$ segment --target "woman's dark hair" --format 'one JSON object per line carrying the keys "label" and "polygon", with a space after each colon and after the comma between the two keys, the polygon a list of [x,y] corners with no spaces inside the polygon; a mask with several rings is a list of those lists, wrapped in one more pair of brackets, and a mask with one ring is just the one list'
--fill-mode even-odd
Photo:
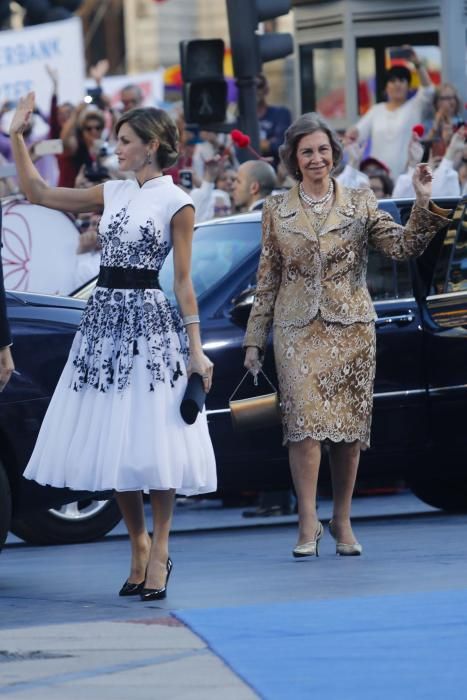
{"label": "woman's dark hair", "polygon": [[279,154],[282,161],[289,174],[296,179],[301,179],[301,175],[298,168],[297,151],[298,143],[303,137],[318,131],[325,133],[329,139],[332,151],[333,163],[333,168],[337,167],[342,159],[343,149],[336,133],[316,112],[309,112],[304,114],[294,121],[287,129],[284,136],[284,142],[279,149]]}
{"label": "woman's dark hair", "polygon": [[158,164],[161,169],[166,169],[173,165],[177,160],[179,153],[179,135],[177,126],[165,110],[149,107],[132,109],[121,116],[116,125],[116,132],[117,136],[123,124],[127,123],[145,144],[149,143],[155,140],[159,142],[156,156]]}
{"label": "woman's dark hair", "polygon": [[370,180],[374,178],[379,179],[381,183],[383,191],[384,196],[389,197],[391,196],[394,188],[394,184],[392,180],[388,174],[385,171],[381,170],[377,171],[367,174]]}
{"label": "woman's dark hair", "polygon": [[411,82],[411,73],[409,69],[404,66],[398,65],[394,65],[389,68],[386,72],[384,76],[384,87],[390,80],[398,79],[402,81],[406,81],[410,88]]}

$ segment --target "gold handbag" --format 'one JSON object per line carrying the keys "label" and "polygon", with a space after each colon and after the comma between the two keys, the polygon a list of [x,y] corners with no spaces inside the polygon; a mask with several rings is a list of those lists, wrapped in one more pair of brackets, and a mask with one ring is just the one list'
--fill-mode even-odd
{"label": "gold handbag", "polygon": [[[266,394],[243,399],[233,399],[248,375],[251,373],[248,370],[234,391],[229,400],[229,404],[233,428],[237,431],[241,432],[274,426],[281,423],[281,415],[278,391],[263,371],[260,371],[274,392]],[[256,374],[254,377],[254,385],[258,386],[258,378]]]}

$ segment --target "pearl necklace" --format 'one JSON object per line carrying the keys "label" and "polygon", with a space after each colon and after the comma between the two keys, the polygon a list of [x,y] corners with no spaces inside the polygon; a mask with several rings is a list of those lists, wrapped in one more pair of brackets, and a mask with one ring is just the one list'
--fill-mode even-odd
{"label": "pearl necklace", "polygon": [[299,193],[301,197],[311,208],[313,212],[317,214],[321,214],[333,195],[334,188],[332,180],[330,180],[329,188],[325,195],[321,198],[317,200],[314,199],[304,191],[302,182],[299,187]]}

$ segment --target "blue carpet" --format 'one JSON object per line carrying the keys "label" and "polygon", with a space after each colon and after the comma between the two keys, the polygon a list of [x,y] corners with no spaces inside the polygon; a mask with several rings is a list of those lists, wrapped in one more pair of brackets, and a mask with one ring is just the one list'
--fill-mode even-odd
{"label": "blue carpet", "polygon": [[211,649],[218,655],[263,698],[270,700],[414,700],[465,700],[467,696],[467,589],[389,596],[379,596],[298,602],[230,608],[186,610],[176,613],[177,617],[207,642]]}

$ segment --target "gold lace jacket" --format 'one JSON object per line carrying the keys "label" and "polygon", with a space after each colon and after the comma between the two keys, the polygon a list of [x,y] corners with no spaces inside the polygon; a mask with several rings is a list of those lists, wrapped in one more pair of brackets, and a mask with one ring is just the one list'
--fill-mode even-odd
{"label": "gold lace jacket", "polygon": [[301,327],[312,321],[319,314],[327,321],[346,324],[374,321],[376,315],[366,283],[366,275],[369,244],[391,258],[401,260],[420,255],[436,233],[448,223],[446,210],[439,209],[430,203],[430,211],[415,205],[405,227],[395,223],[389,214],[378,209],[376,198],[371,190],[344,188],[335,181],[335,201],[319,237],[315,233],[301,204],[297,185],[287,192],[267,198],[264,205],[262,221],[263,237],[255,297],[243,345],[254,346],[264,350],[271,324],[283,327]]}

